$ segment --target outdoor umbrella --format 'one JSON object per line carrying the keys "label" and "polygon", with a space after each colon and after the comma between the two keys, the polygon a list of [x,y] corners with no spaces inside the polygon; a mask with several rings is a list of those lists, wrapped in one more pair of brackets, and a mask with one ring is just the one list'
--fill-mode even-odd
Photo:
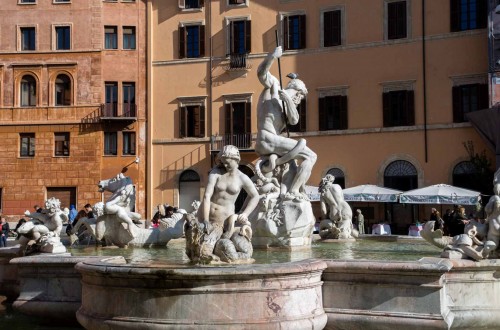
{"label": "outdoor umbrella", "polygon": [[421,204],[451,204],[474,205],[480,201],[480,193],[475,191],[444,184],[437,184],[426,187],[405,192],[400,195],[400,203]]}
{"label": "outdoor umbrella", "polygon": [[374,185],[367,184],[348,188],[343,190],[344,196],[345,201],[351,201],[378,202],[396,202],[398,197],[402,192],[402,191],[387,188]]}

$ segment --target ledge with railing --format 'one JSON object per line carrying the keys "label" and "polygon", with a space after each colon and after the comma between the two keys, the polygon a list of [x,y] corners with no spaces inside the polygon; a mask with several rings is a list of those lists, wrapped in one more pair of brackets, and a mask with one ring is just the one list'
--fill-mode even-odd
{"label": "ledge with railing", "polygon": [[218,135],[216,136],[212,135],[210,141],[210,148],[212,152],[216,152],[221,150],[227,145],[232,145],[236,146],[239,150],[246,150],[250,151],[255,149],[255,142],[252,137],[252,133],[245,133],[241,134],[232,134]]}
{"label": "ledge with railing", "polygon": [[227,55],[229,58],[229,63],[224,68],[228,71],[245,70],[249,70],[251,67],[247,60],[248,60],[248,53],[232,53]]}
{"label": "ledge with railing", "polygon": [[122,119],[135,120],[137,117],[137,108],[136,104],[124,103],[126,104],[110,103],[106,103],[101,105],[101,111],[100,115],[101,119],[108,119],[112,120],[114,119],[118,120]]}

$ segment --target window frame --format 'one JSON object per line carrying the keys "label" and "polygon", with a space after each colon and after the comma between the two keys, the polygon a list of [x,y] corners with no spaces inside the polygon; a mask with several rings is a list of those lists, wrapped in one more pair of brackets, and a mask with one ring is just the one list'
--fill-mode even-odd
{"label": "window frame", "polygon": [[125,156],[135,156],[137,153],[137,135],[135,131],[129,131],[125,132],[122,132],[122,155]]}
{"label": "window frame", "polygon": [[37,0],[18,0],[18,5],[35,5],[37,4]]}
{"label": "window frame", "polygon": [[[409,39],[411,36],[411,0],[384,0],[384,40],[388,41],[392,41],[404,39]],[[391,29],[390,14],[390,9],[389,7],[396,3],[401,3],[404,2],[406,7],[405,20],[405,36],[398,36],[400,35],[392,36],[390,34]]]}
{"label": "window frame", "polygon": [[[20,144],[19,155],[20,158],[34,158],[36,153],[36,133],[27,132],[25,133],[19,133]],[[27,152],[25,155],[23,152],[23,141],[26,137],[27,141]]]}
{"label": "window frame", "polygon": [[[27,108],[28,107],[35,107],[38,105],[39,91],[39,83],[38,78],[35,74],[31,73],[23,73],[19,81],[19,107]],[[28,104],[23,104],[23,81],[26,76],[33,78],[34,85],[34,89],[35,93],[34,96],[30,94]],[[31,102],[34,101],[34,104]]]}
{"label": "window frame", "polygon": [[[453,123],[459,123],[468,122],[466,115],[469,113],[489,108],[489,87],[487,83],[476,82],[467,83],[458,85],[452,87],[452,99],[453,119]],[[464,97],[466,97],[464,89],[468,89],[468,102],[464,104]],[[472,109],[474,108],[472,100],[474,96],[477,100],[475,105],[476,109]],[[475,95],[471,95],[473,90],[475,90]],[[465,109],[466,104],[470,105]]]}
{"label": "window frame", "polygon": [[[73,81],[71,75],[65,72],[60,72],[55,76],[54,85],[54,106],[71,106],[73,102]],[[69,87],[68,89],[64,89],[63,99],[65,100],[69,100],[68,104],[64,100],[63,102],[62,104],[58,104],[58,99],[57,95],[58,91],[58,84],[57,80],[60,76],[64,76],[68,79]],[[70,94],[68,98],[64,96],[66,96],[66,92]]]}
{"label": "window frame", "polygon": [[[346,28],[345,19],[345,5],[340,5],[338,6],[328,7],[320,10],[320,43],[321,47],[325,48],[336,47],[340,46],[345,45],[346,31],[345,33]],[[340,32],[338,33],[339,37],[339,44],[326,45],[326,24],[325,15],[330,12],[340,12],[340,21],[339,26]]]}
{"label": "window frame", "polygon": [[[30,52],[37,51],[38,47],[37,29],[37,25],[18,25],[18,51],[25,52]],[[27,49],[24,48],[24,35],[23,30],[28,30],[26,29],[32,30],[34,31],[33,36],[34,40],[33,41],[33,48]],[[31,45],[31,40],[30,42],[30,47]]]}
{"label": "window frame", "polygon": [[[229,7],[244,7],[249,5],[249,0],[227,0],[226,5]],[[231,3],[231,1],[237,2],[235,3]]]}
{"label": "window frame", "polygon": [[[122,49],[127,50],[136,50],[137,48],[137,30],[136,26],[123,26],[122,29]],[[126,29],[130,29],[134,32],[130,34],[126,34],[125,31]],[[133,43],[133,45],[128,47],[128,43]]]}
{"label": "window frame", "polygon": [[[107,117],[117,117],[118,113],[119,95],[118,82],[116,81],[105,81],[104,87],[105,87],[104,95],[105,99],[104,106],[104,116]],[[108,91],[111,89],[109,88],[113,88],[112,93],[108,95]],[[112,101],[113,102],[108,102],[108,99]],[[107,115],[111,112],[111,116]]]}
{"label": "window frame", "polygon": [[[118,48],[118,26],[114,25],[105,25],[104,28],[104,49],[107,50],[117,50]],[[114,29],[114,33],[108,33],[106,30],[109,29]],[[113,43],[112,47],[108,47],[108,44],[112,42]],[[110,39],[112,36],[113,38],[108,43],[108,35]]]}
{"label": "window frame", "polygon": [[[70,155],[70,142],[71,136],[70,132],[54,132],[54,157],[69,157]],[[60,147],[59,144],[63,144]],[[63,138],[61,141],[61,137]]]}
{"label": "window frame", "polygon": [[[103,155],[106,156],[117,156],[118,154],[118,134],[116,131],[110,132],[112,131],[104,131],[103,134],[103,144],[104,142],[103,149]],[[114,139],[114,141],[110,141],[109,139],[110,137]],[[110,147],[108,146],[107,148],[107,145],[111,145]]]}
{"label": "window frame", "polygon": [[[136,117],[136,83],[134,82],[122,82],[122,113],[123,115],[127,114],[129,115],[125,117]],[[130,96],[132,96],[132,100],[130,100]],[[132,89],[133,93],[130,93]]]}
{"label": "window frame", "polygon": [[[72,44],[72,24],[70,23],[62,23],[60,24],[53,24],[53,44],[52,46],[53,50],[60,51],[65,51],[73,49]],[[62,29],[60,28],[68,28],[69,30],[69,35],[68,48],[59,48],[59,40],[58,29]]]}
{"label": "window frame", "polygon": [[194,0],[199,2],[197,7],[192,7],[186,8],[186,0],[178,0],[178,6],[181,10],[186,11],[191,11],[202,10],[204,6],[204,0]]}
{"label": "window frame", "polygon": [[[336,86],[332,87],[328,87],[318,88],[318,131],[341,130],[345,130],[349,129],[349,122],[348,117],[349,117],[348,94],[348,86]],[[328,116],[338,117],[338,125],[334,121],[332,126],[328,126]],[[333,102],[332,106],[327,108],[327,101]],[[330,115],[329,112],[333,112]]]}
{"label": "window frame", "polygon": [[[184,59],[201,58],[205,57],[205,26],[204,21],[195,21],[193,22],[181,22],[178,29],[179,37],[178,54],[180,59]],[[189,50],[189,45],[195,42],[189,42],[189,35],[188,30],[196,27],[198,28],[198,41],[197,39],[198,47],[198,52],[197,56],[188,56]]]}
{"label": "window frame", "polygon": [[[281,41],[284,51],[298,51],[307,48],[307,17],[305,11],[296,11],[294,12],[280,13]],[[297,32],[298,38],[298,43],[297,47],[291,47],[290,42],[289,23],[291,17],[298,17],[298,24],[299,24]]]}
{"label": "window frame", "polygon": [[[460,32],[479,29],[483,29],[487,27],[488,23],[488,1],[484,0],[475,0],[477,5],[476,9],[476,13],[480,14],[475,16],[476,27],[470,27],[471,23],[470,10],[467,11],[467,17],[466,21],[467,27],[463,28],[462,26],[463,22],[462,17],[464,16],[461,9],[464,7],[461,4],[461,0],[450,0],[450,32]],[[466,0],[469,10],[470,0]],[[481,16],[480,11],[484,10],[483,16]]]}
{"label": "window frame", "polygon": [[[179,138],[202,138],[206,137],[206,96],[201,96],[199,97],[182,97],[178,98],[179,104],[179,131]],[[193,108],[197,107],[200,109],[197,116],[196,112],[192,115],[194,123],[193,136],[188,135],[189,131],[188,123],[189,117],[188,108]],[[195,127],[198,126],[198,129]],[[198,135],[195,134],[198,132]]]}
{"label": "window frame", "polygon": [[[247,54],[251,52],[252,35],[251,20],[251,16],[240,16],[236,17],[225,17],[226,37],[226,54],[230,55],[241,54]],[[234,26],[236,23],[240,23],[243,22],[243,44],[244,52],[235,52]]]}
{"label": "window frame", "polygon": [[72,2],[72,0],[53,0],[52,3],[57,5],[62,4],[71,4]]}

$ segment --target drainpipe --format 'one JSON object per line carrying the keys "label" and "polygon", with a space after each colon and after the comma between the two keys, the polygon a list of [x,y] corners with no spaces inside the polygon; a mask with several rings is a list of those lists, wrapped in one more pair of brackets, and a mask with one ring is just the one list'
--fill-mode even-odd
{"label": "drainpipe", "polygon": [[423,100],[424,122],[424,140],[425,158],[425,162],[428,163],[428,146],[427,125],[427,106],[426,83],[426,42],[425,37],[426,39],[425,28],[425,0],[422,0],[422,59],[423,81]]}
{"label": "drainpipe", "polygon": [[[212,0],[208,1],[207,12],[208,16],[207,20],[209,39],[209,57],[208,80],[208,100],[207,109],[208,113],[207,128],[207,132],[211,137],[213,136],[212,125],[212,116],[213,118],[212,109],[212,78],[213,56],[213,44],[211,20],[211,6]],[[211,163],[211,167],[213,166],[212,162],[211,145],[211,141],[209,149]]]}

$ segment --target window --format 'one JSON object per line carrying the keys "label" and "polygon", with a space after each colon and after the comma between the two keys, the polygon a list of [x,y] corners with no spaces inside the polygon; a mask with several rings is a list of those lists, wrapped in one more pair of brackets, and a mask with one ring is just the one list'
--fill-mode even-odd
{"label": "window", "polygon": [[387,3],[387,39],[391,40],[398,39],[407,38],[407,1],[394,1]]}
{"label": "window", "polygon": [[228,28],[229,28],[229,50],[230,54],[245,54],[251,52],[251,20],[236,20],[234,21],[230,21]]}
{"label": "window", "polygon": [[134,132],[123,132],[123,150],[122,154],[125,155],[136,155],[136,133]]}
{"label": "window", "polygon": [[123,49],[129,49],[133,50],[136,49],[136,29],[137,28],[133,27],[128,26],[130,27],[123,27]]}
{"label": "window", "polygon": [[332,168],[327,171],[327,174],[333,175],[335,179],[334,182],[336,184],[340,185],[342,189],[345,189],[345,175],[343,171],[341,169],[337,168]]}
{"label": "window", "polygon": [[319,97],[319,130],[342,130],[348,128],[347,107],[347,96],[343,95],[335,95],[331,96]]}
{"label": "window", "polygon": [[398,160],[389,164],[386,168],[384,172],[384,187],[386,187],[399,190],[406,191],[418,188],[418,174],[416,169],[414,165],[407,161],[403,160]]}
{"label": "window", "polygon": [[20,27],[21,37],[21,50],[23,51],[27,51],[36,50],[36,31],[35,27],[22,27],[21,29]]}
{"label": "window", "polygon": [[293,125],[289,126],[289,132],[305,132],[306,130],[307,114],[306,110],[307,108],[307,104],[306,99],[302,99],[300,104],[297,106],[297,110],[299,115],[299,122],[295,125]]}
{"label": "window", "polygon": [[124,82],[122,88],[123,86],[123,116],[128,117],[135,117],[136,115],[135,93],[135,83],[131,82],[127,83]]}
{"label": "window", "polygon": [[36,0],[19,0],[19,3],[22,4],[35,4],[36,2]]}
{"label": "window", "polygon": [[342,44],[342,10],[333,10],[331,11],[327,11],[323,13],[323,46],[328,47],[337,46]]}
{"label": "window", "polygon": [[240,101],[238,102],[234,102],[226,103],[225,108],[225,133],[226,131],[225,140],[226,144],[232,144],[239,148],[249,148],[251,141],[251,102]]}
{"label": "window", "polygon": [[59,199],[59,200],[61,204],[61,209],[68,208],[72,205],[77,205],[77,200],[76,187],[47,187],[47,198],[49,198],[53,197]]}
{"label": "window", "polygon": [[180,109],[180,137],[205,137],[205,107],[201,105],[189,105],[187,106],[182,106]]}
{"label": "window", "polygon": [[241,5],[246,4],[246,0],[228,0],[228,4],[231,5]]}
{"label": "window", "polygon": [[115,26],[105,26],[105,49],[117,49],[117,27]]}
{"label": "window", "polygon": [[193,9],[202,8],[204,4],[204,1],[202,0],[179,0],[179,7],[185,9]]}
{"label": "window", "polygon": [[71,3],[71,0],[53,0],[53,2],[57,4],[60,3]]}
{"label": "window", "polygon": [[64,132],[66,133],[54,133],[55,143],[55,148],[54,152],[55,156],[69,156],[70,154],[70,133]]}
{"label": "window", "polygon": [[454,86],[452,89],[453,107],[453,123],[467,122],[466,114],[471,112],[488,108],[489,106],[488,84],[477,84],[470,84],[458,86]]}
{"label": "window", "polygon": [[55,28],[56,40],[56,49],[59,50],[69,50],[71,47],[71,42],[70,27],[68,26],[59,26]]}
{"label": "window", "polygon": [[20,102],[21,107],[28,107],[37,105],[37,85],[36,80],[33,76],[29,75],[25,75],[21,80],[21,86],[20,84],[21,94],[21,104]]}
{"label": "window", "polygon": [[20,133],[20,157],[34,157],[35,155],[35,133]]}
{"label": "window", "polygon": [[104,117],[116,117],[117,115],[118,103],[118,84],[115,82],[106,82],[105,85],[105,96]]}
{"label": "window", "polygon": [[487,24],[487,0],[451,0],[450,5],[450,19],[451,31],[454,32],[477,29],[486,28]]}
{"label": "window", "polygon": [[202,25],[188,25],[186,26],[181,26],[179,32],[179,39],[180,43],[179,48],[179,58],[192,58],[203,57],[205,54],[205,27]]}
{"label": "window", "polygon": [[117,155],[117,132],[104,132],[104,155]]}
{"label": "window", "polygon": [[383,127],[406,126],[410,126],[415,125],[414,104],[414,94],[413,90],[396,90],[383,93]]}
{"label": "window", "polygon": [[306,47],[306,15],[291,15],[283,17],[284,39],[284,50],[288,50],[303,49]]}
{"label": "window", "polygon": [[58,75],[55,81],[55,105],[58,106],[64,106],[71,105],[71,82],[70,78],[66,75],[65,74],[61,74],[59,75]]}

